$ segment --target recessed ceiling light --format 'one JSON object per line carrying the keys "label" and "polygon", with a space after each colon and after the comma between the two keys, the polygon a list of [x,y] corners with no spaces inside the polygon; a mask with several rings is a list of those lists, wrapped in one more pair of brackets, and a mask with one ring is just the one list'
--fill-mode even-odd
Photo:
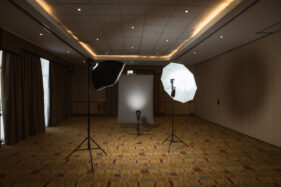
{"label": "recessed ceiling light", "polygon": [[38,34],[41,36],[43,36],[43,33]]}
{"label": "recessed ceiling light", "polygon": [[186,15],[189,11],[187,10],[185,10]]}
{"label": "recessed ceiling light", "polygon": [[99,41],[99,38],[96,38],[97,41]]}
{"label": "recessed ceiling light", "polygon": [[69,54],[70,52],[68,49],[67,53]]}
{"label": "recessed ceiling light", "polygon": [[195,51],[193,51],[193,54],[196,55],[198,53]]}
{"label": "recessed ceiling light", "polygon": [[131,46],[132,50],[134,47],[135,46]]}
{"label": "recessed ceiling light", "polygon": [[221,34],[220,39],[223,39],[225,37],[222,35]]}
{"label": "recessed ceiling light", "polygon": [[81,8],[77,8],[77,11],[80,12],[83,10]]}
{"label": "recessed ceiling light", "polygon": [[135,26],[131,26],[131,29],[135,29]]}
{"label": "recessed ceiling light", "polygon": [[85,59],[84,61],[83,59],[82,63],[86,63]]}
{"label": "recessed ceiling light", "polygon": [[167,42],[169,42],[168,38],[166,41]]}

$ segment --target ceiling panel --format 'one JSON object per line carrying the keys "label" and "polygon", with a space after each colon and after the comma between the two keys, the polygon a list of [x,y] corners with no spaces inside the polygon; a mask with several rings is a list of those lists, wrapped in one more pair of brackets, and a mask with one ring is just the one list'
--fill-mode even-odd
{"label": "ceiling panel", "polygon": [[[179,0],[179,5],[185,5],[194,6],[198,6],[207,7],[210,2],[210,0]],[[216,1],[218,0],[213,0]]]}
{"label": "ceiling panel", "polygon": [[[50,5],[53,7],[53,12],[56,16],[60,17],[61,16],[72,16],[89,15],[95,15],[95,13],[92,8],[96,6],[84,4],[79,3],[75,4],[63,3],[65,4],[59,3],[61,4],[54,4],[54,3]],[[83,11],[80,12],[76,10],[79,8],[81,8]]]}
{"label": "ceiling panel", "polygon": [[[149,55],[153,54],[166,55],[170,51],[174,49],[191,34],[194,28],[202,18],[205,13],[212,9],[214,5],[223,0],[122,0],[47,0],[52,8],[58,19],[72,31],[81,40],[86,42],[96,52],[102,54],[106,52],[110,54],[136,54]],[[266,28],[280,20],[280,0],[260,0],[256,5],[239,16],[239,19],[232,20],[230,24],[226,25],[221,29],[194,48],[193,45],[187,46],[185,54],[177,60],[187,60],[191,63],[197,63],[224,51],[240,45],[263,36],[255,33]],[[68,50],[63,46],[58,47],[51,42],[47,45],[45,42],[44,45],[56,50],[56,54],[60,53],[67,56],[67,54],[62,53]],[[39,40],[34,36],[29,36],[29,34],[21,33],[22,37],[26,37],[29,40]],[[9,29],[20,31],[16,24],[9,26]],[[250,4],[254,0],[243,0],[243,6]],[[224,34],[224,40],[219,40],[220,34]],[[202,38],[200,38],[193,43],[199,42]],[[196,50],[196,56],[192,53]],[[81,7],[81,11],[76,10]],[[95,40],[99,36],[99,41]],[[184,12],[188,9],[188,13]],[[134,29],[130,28],[134,25]],[[41,41],[37,42],[41,45]],[[133,50],[130,46],[134,46]]]}
{"label": "ceiling panel", "polygon": [[81,30],[83,31],[76,31],[78,32],[74,33],[78,35],[80,39],[85,38],[82,40],[94,40],[94,39],[103,37],[103,34],[101,32],[97,31],[85,31]]}
{"label": "ceiling panel", "polygon": [[132,31],[128,30],[130,31],[124,32],[124,38],[129,38],[127,39],[134,38],[142,38],[143,32],[138,32]]}
{"label": "ceiling panel", "polygon": [[155,33],[156,32],[161,32],[159,33],[163,32],[164,28],[165,30],[165,25],[144,25],[144,32],[150,33],[149,32]]}
{"label": "ceiling panel", "polygon": [[75,16],[72,15],[68,16],[62,16],[60,17],[61,21],[65,24],[86,24],[90,26],[92,24],[98,24],[97,20],[95,16],[87,16],[83,15]]}
{"label": "ceiling panel", "polygon": [[169,22],[167,26],[168,27],[183,26],[187,26],[191,24],[192,20],[193,19],[182,17],[171,17],[169,20]]}
{"label": "ceiling panel", "polygon": [[[178,6],[174,8],[172,16],[175,17],[185,17],[192,18],[198,15],[203,8],[204,10],[204,7],[196,6],[192,5],[194,6]],[[185,12],[188,11],[187,13]]]}
{"label": "ceiling panel", "polygon": [[[115,50],[120,49],[120,54],[128,49],[127,54],[132,52],[129,46],[137,46],[142,52],[154,50],[164,51],[168,52],[168,49],[178,43],[178,39],[184,37],[184,32],[190,27],[195,19],[199,19],[202,15],[202,10],[207,10],[210,5],[215,0],[187,0],[183,1],[179,0],[106,0],[97,0],[88,1],[68,0],[63,1],[59,0],[49,1],[58,18],[83,41],[92,42],[93,48],[101,51],[102,46],[109,45],[111,49]],[[103,41],[100,41],[101,46],[94,47],[100,44],[94,40],[99,34]],[[79,7],[82,11],[76,11]],[[165,39],[169,40],[168,44]],[[184,12],[188,9],[188,13]]]}
{"label": "ceiling panel", "polygon": [[166,25],[168,22],[170,17],[158,16],[147,16],[145,21],[145,25]]}
{"label": "ceiling panel", "polygon": [[122,18],[122,24],[130,25],[134,25],[136,26],[140,24],[143,24],[145,20],[145,16],[124,16],[120,17]]}
{"label": "ceiling panel", "polygon": [[97,21],[98,19],[99,24],[103,25],[104,24],[120,24],[121,22],[121,17],[119,16],[97,16]]}
{"label": "ceiling panel", "polygon": [[173,6],[171,7],[172,6],[167,6],[161,5],[163,6],[148,6],[147,13],[147,15],[152,16],[157,16],[168,17],[172,15],[173,11]]}
{"label": "ceiling panel", "polygon": [[117,33],[122,33],[122,26],[119,24],[102,24],[100,25],[102,30],[105,32],[117,32],[115,33],[119,32]]}
{"label": "ceiling panel", "polygon": [[147,5],[132,5],[122,4],[124,5],[120,5],[121,13],[122,16],[142,16],[146,15],[147,7]]}
{"label": "ceiling panel", "polygon": [[[92,8],[93,6],[93,11],[95,15],[99,15],[106,16],[111,15],[111,16],[115,15],[116,16],[120,16],[120,6],[117,4],[91,4]],[[83,9],[82,12],[84,11]]]}
{"label": "ceiling panel", "polygon": [[100,31],[103,29],[97,24],[89,24],[91,25],[87,24],[67,24],[66,27],[75,33],[78,33],[84,31]]}
{"label": "ceiling panel", "polygon": [[177,1],[179,0],[120,0],[118,1],[122,4],[135,4],[150,5],[172,5],[179,2]]}

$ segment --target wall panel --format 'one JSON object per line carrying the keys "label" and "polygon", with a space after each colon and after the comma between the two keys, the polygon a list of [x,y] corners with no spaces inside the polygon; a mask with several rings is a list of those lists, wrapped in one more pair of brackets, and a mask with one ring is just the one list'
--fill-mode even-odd
{"label": "wall panel", "polygon": [[[198,65],[195,68],[195,77],[197,81],[198,89],[195,100],[195,114],[205,119],[222,125],[229,128],[277,146],[281,146],[281,111],[280,92],[281,82],[280,78],[281,70],[280,66],[281,62],[281,32],[279,32],[254,42]],[[220,100],[220,105],[216,104],[218,99]]]}

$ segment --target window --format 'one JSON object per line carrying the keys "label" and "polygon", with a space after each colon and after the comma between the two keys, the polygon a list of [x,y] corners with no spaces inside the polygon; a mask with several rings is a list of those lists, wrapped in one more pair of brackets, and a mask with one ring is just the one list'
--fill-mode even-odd
{"label": "window", "polygon": [[48,126],[49,110],[49,60],[47,60],[42,58],[40,59],[41,61],[42,72],[43,80],[44,98],[44,110],[45,122],[45,126]]}
{"label": "window", "polygon": [[4,141],[4,129],[3,122],[2,107],[2,98],[1,94],[2,96],[1,91],[1,78],[2,62],[2,52],[0,49],[0,113],[1,115],[0,119],[1,117],[0,122],[0,140],[1,140],[0,142],[3,143]]}
{"label": "window", "polygon": [[134,71],[132,70],[127,70],[127,75],[134,75]]}

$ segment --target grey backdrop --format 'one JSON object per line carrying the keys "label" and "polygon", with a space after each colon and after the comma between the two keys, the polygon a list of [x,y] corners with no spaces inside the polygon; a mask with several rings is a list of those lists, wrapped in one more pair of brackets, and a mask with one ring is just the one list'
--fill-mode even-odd
{"label": "grey backdrop", "polygon": [[135,111],[140,110],[141,114],[140,124],[153,124],[153,75],[122,75],[119,80],[118,87],[118,123],[123,124],[136,124],[137,122],[136,115]]}

